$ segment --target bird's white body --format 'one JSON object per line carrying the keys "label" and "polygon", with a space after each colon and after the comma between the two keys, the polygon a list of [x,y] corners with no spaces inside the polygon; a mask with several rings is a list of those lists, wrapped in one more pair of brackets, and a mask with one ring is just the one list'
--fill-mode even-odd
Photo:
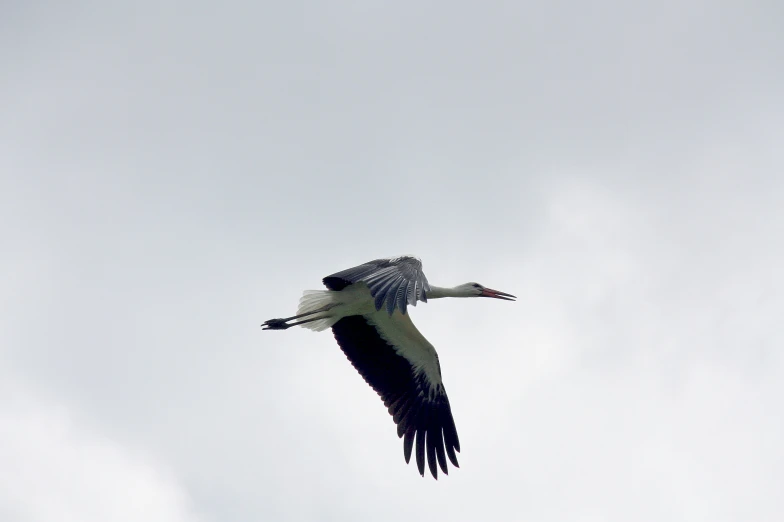
{"label": "bird's white body", "polygon": [[[365,283],[351,284],[341,291],[308,290],[304,292],[296,315],[303,315],[318,311],[315,320],[299,326],[315,331],[322,331],[333,326],[337,321],[344,317],[358,315],[363,317],[378,330],[379,335],[401,355],[411,362],[416,372],[425,372],[428,379],[435,384],[441,384],[441,376],[437,366],[437,354],[435,349],[419,331],[408,316],[396,310],[390,315],[384,310],[379,311],[375,309],[373,296]],[[430,299],[434,298],[431,292]]]}
{"label": "bird's white body", "polygon": [[451,288],[431,287],[421,270],[421,261],[411,257],[375,260],[325,277],[323,281],[328,290],[310,290],[304,292],[296,315],[285,319],[272,319],[264,323],[265,329],[281,330],[298,325],[318,332],[331,327],[339,345],[352,364],[381,397],[398,427],[398,437],[404,437],[404,457],[409,462],[416,437],[416,459],[420,474],[424,475],[425,463],[429,465],[432,476],[437,479],[437,466],[447,473],[447,455],[454,466],[458,465],[455,452],[460,450],[457,433],[443,382],[438,355],[435,349],[414,325],[407,313],[407,307],[430,299],[448,297],[492,297],[509,300],[515,296],[483,287],[476,283],[468,283]]}

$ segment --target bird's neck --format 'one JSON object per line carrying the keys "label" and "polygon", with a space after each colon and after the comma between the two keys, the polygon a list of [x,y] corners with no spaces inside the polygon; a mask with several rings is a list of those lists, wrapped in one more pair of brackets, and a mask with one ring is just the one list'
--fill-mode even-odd
{"label": "bird's neck", "polygon": [[434,299],[450,297],[468,297],[463,289],[459,287],[441,287],[430,285],[430,289],[427,293],[427,299]]}

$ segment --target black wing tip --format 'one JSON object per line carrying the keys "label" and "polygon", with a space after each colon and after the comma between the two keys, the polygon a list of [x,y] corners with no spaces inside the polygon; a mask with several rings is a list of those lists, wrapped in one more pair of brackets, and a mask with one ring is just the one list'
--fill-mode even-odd
{"label": "black wing tip", "polygon": [[456,433],[452,427],[451,412],[449,419],[442,419],[440,414],[432,415],[425,426],[421,421],[421,417],[407,425],[405,416],[398,425],[398,436],[403,439],[405,463],[410,464],[413,452],[419,475],[424,477],[428,469],[432,477],[437,481],[439,468],[444,475],[449,475],[449,463],[456,468],[460,468],[456,453],[460,452],[459,443],[456,438]]}

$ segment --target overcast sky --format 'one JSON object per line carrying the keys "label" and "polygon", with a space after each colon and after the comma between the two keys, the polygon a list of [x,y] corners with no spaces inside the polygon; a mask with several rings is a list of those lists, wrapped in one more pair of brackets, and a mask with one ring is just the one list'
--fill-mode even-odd
{"label": "overcast sky", "polygon": [[[336,2],[4,2],[0,23],[0,519],[8,522],[405,520],[774,522],[784,519],[784,275],[784,9],[779,2],[488,2]],[[520,296],[518,302],[445,299],[413,308],[413,320],[438,350],[462,446],[461,467],[434,481],[403,461],[402,444],[382,403],[347,361],[329,332],[261,332],[260,322],[294,312],[303,289],[321,289],[321,277],[371,259],[402,254],[418,255],[432,284],[444,286],[474,281]]]}

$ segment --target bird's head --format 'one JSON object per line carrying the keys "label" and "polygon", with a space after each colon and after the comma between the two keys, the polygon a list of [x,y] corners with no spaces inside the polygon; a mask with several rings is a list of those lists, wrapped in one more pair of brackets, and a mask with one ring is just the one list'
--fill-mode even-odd
{"label": "bird's head", "polygon": [[478,283],[470,282],[459,286],[457,288],[462,297],[487,297],[506,300],[512,300],[516,299],[516,296],[496,290],[488,288]]}

